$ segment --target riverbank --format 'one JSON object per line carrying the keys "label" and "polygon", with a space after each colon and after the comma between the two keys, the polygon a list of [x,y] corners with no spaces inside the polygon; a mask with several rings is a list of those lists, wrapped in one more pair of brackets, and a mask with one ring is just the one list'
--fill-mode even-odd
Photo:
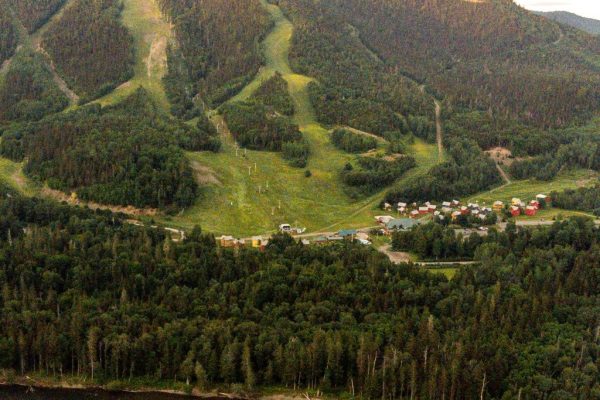
{"label": "riverbank", "polygon": [[19,392],[18,388],[33,389],[30,393],[51,391],[81,393],[92,393],[96,395],[103,393],[113,395],[107,399],[138,399],[143,400],[148,399],[173,400],[182,398],[191,399],[216,400],[249,400],[257,397],[249,394],[222,392],[218,390],[204,392],[181,383],[169,383],[162,381],[156,381],[150,386],[146,380],[114,381],[102,384],[80,377],[72,376],[60,378],[37,376],[10,376],[4,371],[0,371],[0,389],[13,388]]}
{"label": "riverbank", "polygon": [[[147,378],[143,379],[137,378],[126,381],[111,381],[104,384],[92,381],[85,377],[70,376],[56,377],[51,377],[36,375],[16,376],[6,371],[0,371],[0,400],[85,400],[89,399],[102,400],[182,400],[186,399],[219,400],[317,400],[329,398],[319,393],[298,392],[284,387],[277,387],[259,388],[252,392],[248,392],[237,386],[229,388],[215,388],[209,391],[201,391],[181,382],[175,383],[171,381],[154,381],[150,384]],[[337,395],[331,398],[342,398]]]}

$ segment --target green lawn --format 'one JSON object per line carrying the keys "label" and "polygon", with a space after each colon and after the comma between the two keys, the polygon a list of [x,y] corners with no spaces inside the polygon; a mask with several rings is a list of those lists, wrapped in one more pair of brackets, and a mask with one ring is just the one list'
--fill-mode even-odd
{"label": "green lawn", "polygon": [[16,163],[4,158],[0,158],[0,180],[24,195],[31,196],[38,194],[39,190],[22,172],[22,163]]}
{"label": "green lawn", "polygon": [[150,92],[158,103],[165,111],[169,111],[170,107],[163,88],[162,79],[167,70],[166,49],[171,36],[171,27],[163,18],[162,14],[155,0],[123,0],[124,8],[122,16],[124,25],[129,29],[133,36],[136,55],[135,59],[134,76],[130,81],[125,83],[106,96],[94,101],[103,105],[118,103],[131,94],[138,88],[142,86]]}
{"label": "green lawn", "polygon": [[457,274],[458,270],[458,268],[426,268],[429,272],[438,274],[442,274],[446,276],[448,280],[450,280]]}

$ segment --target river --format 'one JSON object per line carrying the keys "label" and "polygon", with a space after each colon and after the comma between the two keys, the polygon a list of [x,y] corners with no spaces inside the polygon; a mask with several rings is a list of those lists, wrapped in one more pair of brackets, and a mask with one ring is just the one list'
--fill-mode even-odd
{"label": "river", "polygon": [[[110,391],[98,389],[61,389],[33,388],[26,386],[12,385],[0,386],[0,399],[3,400],[100,400],[176,400],[195,399],[198,397],[193,397],[181,395],[155,392],[141,393],[134,393],[114,391]],[[220,400],[225,399],[225,397],[203,397],[202,400]]]}

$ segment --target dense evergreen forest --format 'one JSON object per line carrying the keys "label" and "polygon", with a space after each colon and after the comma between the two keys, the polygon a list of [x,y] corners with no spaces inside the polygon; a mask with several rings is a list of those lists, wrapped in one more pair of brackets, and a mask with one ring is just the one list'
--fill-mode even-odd
{"label": "dense evergreen forest", "polygon": [[450,139],[446,144],[447,161],[434,167],[424,176],[418,176],[390,190],[386,197],[386,201],[392,204],[399,202],[442,201],[447,201],[460,196],[471,194],[490,189],[501,182],[501,178],[493,161],[484,154],[475,142],[468,139]]}
{"label": "dense evergreen forest", "polygon": [[5,6],[10,7],[14,12],[28,32],[32,33],[45,24],[48,20],[65,2],[65,0],[3,0]]}
{"label": "dense evergreen forest", "polygon": [[327,55],[331,46],[325,46],[318,38],[322,31],[344,32],[345,26],[353,27],[366,47],[384,61],[387,70],[398,71],[428,85],[437,93],[441,93],[453,104],[472,109],[488,110],[498,117],[511,117],[539,126],[562,126],[572,121],[587,117],[600,107],[597,65],[590,61],[600,50],[600,39],[527,12],[509,0],[478,2],[447,0],[424,2],[420,0],[336,0],[324,2],[314,2],[307,0],[282,0],[292,16],[303,15],[315,26],[307,40],[300,36],[295,42],[294,54],[313,59],[321,51]]}
{"label": "dense evergreen forest", "polygon": [[554,205],[562,209],[585,211],[586,212],[591,212],[600,217],[600,182],[596,186],[588,188],[580,188],[576,190],[568,190],[561,192],[553,192],[551,196]]}
{"label": "dense evergreen forest", "polygon": [[342,181],[351,188],[346,191],[353,197],[359,197],[362,195],[368,195],[388,186],[396,181],[400,178],[409,170],[417,166],[414,157],[401,155],[397,157],[390,157],[392,159],[367,156],[358,157],[355,168],[350,162],[344,168],[341,174]]}
{"label": "dense evergreen forest", "polygon": [[89,106],[70,113],[55,115],[40,121],[9,128],[4,133],[0,148],[1,155],[18,161],[26,159],[25,172],[32,178],[49,184],[51,188],[67,191],[76,191],[80,198],[108,204],[161,208],[168,210],[187,207],[195,201],[198,187],[183,150],[218,150],[219,146],[214,129],[204,130],[200,127],[192,127],[164,115],[144,90],[140,89],[119,105],[102,108],[97,105]]}
{"label": "dense evergreen forest", "polygon": [[290,117],[278,114],[271,108],[255,101],[227,104],[222,107],[222,111],[232,135],[240,146],[249,149],[282,152],[283,157],[293,166],[300,168],[305,167],[310,153],[309,145],[304,139],[297,125],[293,123]]}
{"label": "dense evergreen forest", "polygon": [[534,177],[540,180],[553,180],[561,170],[571,168],[579,168],[600,171],[600,137],[593,135],[578,135],[574,137],[562,136],[563,143],[557,146],[551,151],[538,156],[513,163],[510,168],[511,175],[517,179],[524,179]]}
{"label": "dense evergreen forest", "polygon": [[210,107],[221,103],[236,93],[252,79],[262,64],[262,57],[259,45],[261,39],[270,27],[269,19],[258,0],[230,0],[226,1],[210,0],[158,0],[164,13],[174,25],[176,43],[171,46],[168,53],[169,70],[165,82],[175,115],[190,116],[199,113],[195,110],[198,102],[206,104]]}
{"label": "dense evergreen forest", "polygon": [[11,57],[14,53],[18,43],[18,33],[13,23],[12,16],[8,8],[6,7],[0,7],[0,67],[3,62]]}
{"label": "dense evergreen forest", "polygon": [[492,229],[485,239],[476,235],[465,240],[452,231],[432,224],[394,239],[399,244],[407,240],[432,249],[432,254],[473,256],[481,265],[463,267],[452,282],[408,264],[392,265],[385,256],[363,246],[344,243],[321,247],[305,247],[286,236],[275,236],[264,253],[250,249],[237,252],[217,248],[213,237],[195,229],[183,243],[173,243],[164,231],[127,225],[119,216],[70,208],[39,200],[22,198],[0,189],[0,367],[22,374],[34,372],[92,377],[98,382],[135,377],[183,381],[204,389],[215,386],[248,390],[263,385],[281,385],[302,390],[344,391],[366,399],[600,399],[598,326],[600,311],[600,230],[588,219],[573,219],[535,230],[519,230],[511,224],[503,234]]}
{"label": "dense evergreen forest", "polygon": [[428,128],[433,130],[433,101],[416,83],[390,68],[361,41],[360,33],[340,16],[327,10],[323,2],[316,2],[301,0],[282,0],[278,2],[294,23],[295,29],[290,57],[295,70],[306,75],[316,78],[319,83],[311,85],[311,97],[320,121],[327,125],[346,125],[383,136],[384,132],[402,129],[408,130],[406,119],[412,116],[421,116],[430,122]]}
{"label": "dense evergreen forest", "polygon": [[51,56],[60,74],[81,97],[81,102],[85,103],[92,99],[108,93],[133,75],[134,52],[133,45],[133,39],[127,28],[123,26],[120,20],[120,16],[122,9],[122,2],[118,0],[76,0],[74,4],[67,9],[59,22],[51,26],[44,36],[43,44],[44,48]]}
{"label": "dense evergreen forest", "polygon": [[279,72],[276,72],[273,76],[264,82],[256,91],[253,96],[256,101],[270,107],[272,107],[275,112],[288,116],[292,116],[294,113],[294,106],[293,101],[289,93],[289,88],[287,83]]}
{"label": "dense evergreen forest", "polygon": [[343,128],[338,128],[333,131],[331,135],[331,141],[337,148],[350,153],[363,153],[373,149],[377,148],[378,144],[377,140],[375,138],[359,134]]}
{"label": "dense evergreen forest", "polygon": [[41,54],[23,49],[13,59],[4,79],[0,84],[0,123],[8,121],[37,121],[47,115],[61,111],[68,106],[69,101],[56,85],[45,59]]}

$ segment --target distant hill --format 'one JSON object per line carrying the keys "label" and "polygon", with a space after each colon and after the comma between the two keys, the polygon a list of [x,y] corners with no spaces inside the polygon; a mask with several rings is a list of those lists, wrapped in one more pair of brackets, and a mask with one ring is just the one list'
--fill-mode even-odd
{"label": "distant hill", "polygon": [[562,23],[576,28],[595,35],[600,35],[600,20],[582,17],[576,14],[564,11],[556,11],[554,12],[534,12],[537,14],[548,18],[560,23]]}

